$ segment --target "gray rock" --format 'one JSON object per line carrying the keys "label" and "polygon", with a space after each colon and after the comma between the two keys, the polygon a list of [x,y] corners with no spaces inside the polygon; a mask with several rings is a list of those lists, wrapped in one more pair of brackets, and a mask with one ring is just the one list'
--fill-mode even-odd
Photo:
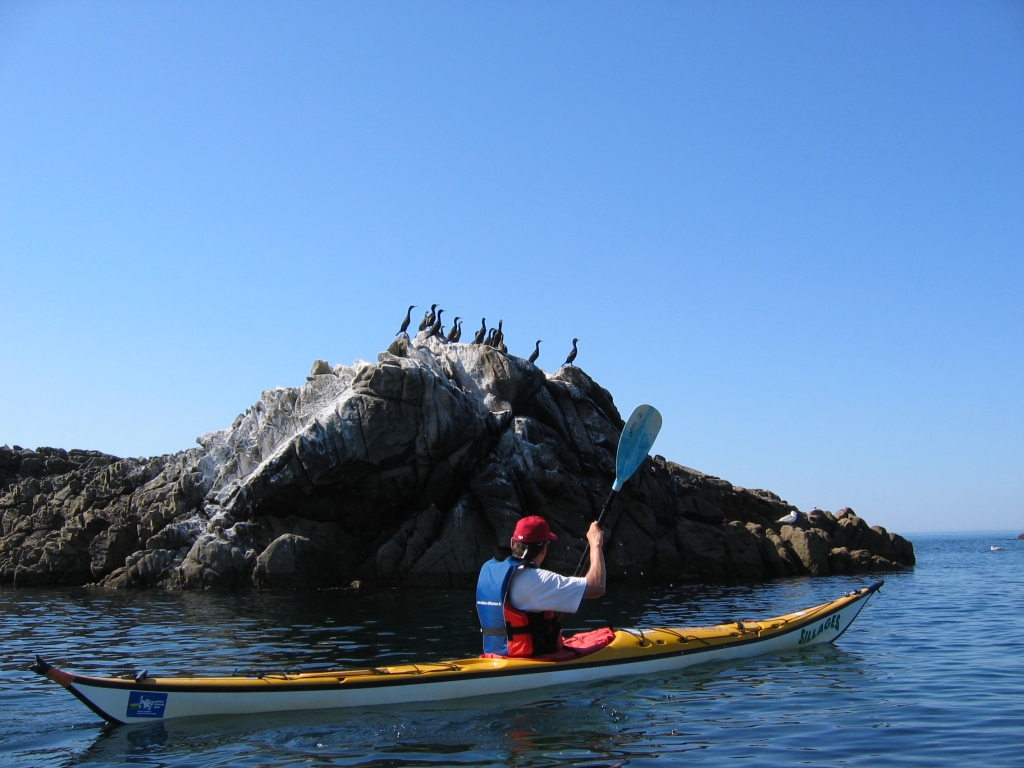
{"label": "gray rock", "polygon": [[[611,396],[578,367],[563,367],[550,376],[524,360],[483,345],[466,345],[400,333],[376,361],[332,366],[317,360],[302,387],[269,389],[226,429],[200,436],[198,449],[147,459],[122,459],[93,452],[0,447],[0,582],[19,585],[100,583],[110,587],[310,589],[343,586],[356,579],[367,585],[436,588],[472,586],[481,562],[494,555],[505,556],[515,521],[531,513],[545,516],[561,539],[549,550],[549,566],[570,573],[585,550],[585,531],[603,505],[615,472],[615,453],[623,422]],[[649,457],[626,485],[606,521],[608,574],[613,581],[677,583],[754,581],[783,576],[892,569],[915,562],[911,543],[880,527],[871,528],[851,510],[813,510],[789,527],[774,522],[797,509],[770,491],[744,488],[655,456]]]}
{"label": "gray rock", "polygon": [[116,457],[94,451],[66,450],[46,447],[39,448],[33,451],[16,446],[13,448],[6,446],[0,446],[0,495],[16,483],[31,477],[40,479],[63,475],[78,470],[105,466],[120,460]]}
{"label": "gray rock", "polygon": [[139,549],[140,544],[137,533],[137,526],[131,522],[112,524],[105,530],[94,537],[88,546],[91,557],[91,571],[94,579],[99,580],[119,568],[124,567],[127,557]]}
{"label": "gray rock", "polygon": [[330,580],[323,577],[331,571],[330,554],[317,543],[307,538],[289,533],[278,537],[257,557],[252,576],[252,583],[259,588],[274,588],[307,590],[329,585]]}
{"label": "gray rock", "polygon": [[856,569],[856,561],[852,560],[849,551],[844,547],[832,549],[828,557],[829,572],[833,574],[844,574],[849,573]]}
{"label": "gray rock", "polygon": [[902,570],[902,565],[887,558],[876,555],[871,556],[871,571],[881,572],[897,570]]}
{"label": "gray rock", "polygon": [[310,376],[325,375],[333,375],[334,371],[327,361],[323,360],[315,360],[312,365]]}
{"label": "gray rock", "polygon": [[[251,586],[253,570],[258,552],[250,527],[243,522],[226,530],[219,528],[214,532],[199,535],[177,572],[178,583],[183,589],[238,589]],[[261,550],[266,544],[262,543]]]}
{"label": "gray rock", "polygon": [[732,521],[723,527],[726,547],[732,567],[732,571],[736,578],[743,581],[761,581],[771,574],[767,572],[756,533],[748,528],[745,524],[739,521]]}
{"label": "gray rock", "polygon": [[799,572],[792,561],[789,551],[775,533],[755,523],[747,523],[746,527],[750,532],[754,536],[763,565],[765,577],[784,577]]}
{"label": "gray rock", "polygon": [[850,551],[851,562],[855,563],[855,568],[857,572],[866,572],[872,570],[872,555],[868,550],[862,549],[858,549]]}
{"label": "gray rock", "polygon": [[177,554],[175,550],[159,549],[136,551],[125,560],[124,567],[112,572],[108,578],[104,581],[104,585],[114,588],[132,588],[156,586],[163,579],[169,576],[169,567],[174,561]]}
{"label": "gray rock", "polygon": [[829,575],[829,555],[832,549],[832,539],[824,532],[814,528],[807,530],[794,526],[784,525],[780,531],[780,535],[800,561],[803,566],[811,575],[818,576]]}
{"label": "gray rock", "polygon": [[696,573],[701,581],[710,582],[720,582],[732,580],[733,575],[730,570],[728,556],[723,533],[719,527],[699,524],[684,518],[677,521],[676,534],[676,545],[680,552],[684,565],[684,570]]}

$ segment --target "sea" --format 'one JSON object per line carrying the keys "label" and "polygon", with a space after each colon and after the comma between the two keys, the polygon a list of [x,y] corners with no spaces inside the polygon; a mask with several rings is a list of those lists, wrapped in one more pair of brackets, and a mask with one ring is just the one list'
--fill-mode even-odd
{"label": "sea", "polygon": [[[63,688],[26,670],[36,653],[70,672],[116,676],[145,669],[153,676],[317,669],[457,658],[480,653],[472,593],[344,590],[292,594],[113,591],[94,588],[0,589],[0,766],[15,767],[132,765],[160,767],[239,766],[251,767],[560,766],[742,765],[747,766],[1024,766],[1024,542],[1007,533],[911,535],[919,562],[913,569],[880,575],[886,582],[836,644],[654,676],[628,678],[443,704],[158,722],[127,726],[108,726]],[[790,579],[751,586],[614,587],[566,623],[583,630],[611,621],[615,626],[700,625],[776,615],[830,600],[880,578],[872,575]]]}

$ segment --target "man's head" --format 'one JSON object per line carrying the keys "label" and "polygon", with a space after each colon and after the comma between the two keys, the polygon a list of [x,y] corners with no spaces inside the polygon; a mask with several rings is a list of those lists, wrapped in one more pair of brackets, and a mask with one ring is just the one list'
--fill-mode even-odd
{"label": "man's head", "polygon": [[539,563],[544,559],[548,542],[557,540],[557,536],[551,532],[548,523],[541,516],[530,516],[519,519],[511,539],[511,548],[514,557]]}

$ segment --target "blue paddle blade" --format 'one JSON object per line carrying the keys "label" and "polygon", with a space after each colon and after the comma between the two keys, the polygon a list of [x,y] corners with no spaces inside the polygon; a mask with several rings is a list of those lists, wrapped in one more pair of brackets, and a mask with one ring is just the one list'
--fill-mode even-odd
{"label": "blue paddle blade", "polygon": [[662,426],[662,418],[657,409],[649,405],[640,405],[635,408],[624,428],[618,447],[616,461],[616,478],[612,487],[615,492],[619,491],[627,480],[632,476],[648,454]]}

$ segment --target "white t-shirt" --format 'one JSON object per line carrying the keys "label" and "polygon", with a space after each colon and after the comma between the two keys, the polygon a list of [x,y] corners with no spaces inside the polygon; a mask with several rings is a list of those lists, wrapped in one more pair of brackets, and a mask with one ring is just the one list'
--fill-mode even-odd
{"label": "white t-shirt", "polygon": [[537,568],[522,568],[513,574],[508,597],[513,607],[519,610],[531,612],[550,611],[565,613],[575,613],[579,607],[586,589],[586,577],[565,577],[550,571]]}

